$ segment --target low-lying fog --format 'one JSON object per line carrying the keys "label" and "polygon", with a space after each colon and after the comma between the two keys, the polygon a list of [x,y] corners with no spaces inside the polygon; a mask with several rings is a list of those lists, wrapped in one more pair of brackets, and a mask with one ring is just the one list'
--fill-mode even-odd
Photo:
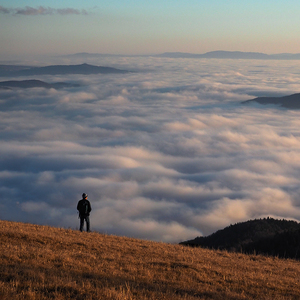
{"label": "low-lying fog", "polygon": [[[105,57],[88,61],[63,61],[70,64],[87,62],[96,65],[108,66],[136,71],[128,74],[114,75],[101,75],[37,76],[33,78],[49,82],[62,82],[79,83],[80,87],[57,90],[40,88],[28,89],[0,90],[0,165],[0,219],[75,228],[79,227],[76,206],[83,192],[88,193],[92,205],[91,222],[92,230],[104,233],[168,242],[177,242],[209,234],[230,224],[264,216],[300,220],[300,111],[283,109],[272,106],[242,105],[241,101],[261,96],[280,96],[300,92],[300,61],[217,60],[193,59],[174,59],[143,57]],[[0,78],[7,81],[13,78]]]}

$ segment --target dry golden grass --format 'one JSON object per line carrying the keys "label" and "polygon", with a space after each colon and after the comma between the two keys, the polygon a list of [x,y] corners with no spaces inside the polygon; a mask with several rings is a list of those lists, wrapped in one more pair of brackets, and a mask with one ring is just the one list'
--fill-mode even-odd
{"label": "dry golden grass", "polygon": [[1,249],[0,260],[0,299],[129,299],[154,299],[231,299],[300,299],[300,262],[260,256],[253,256],[166,244],[128,238],[91,233],[5,221],[0,221],[0,245]]}

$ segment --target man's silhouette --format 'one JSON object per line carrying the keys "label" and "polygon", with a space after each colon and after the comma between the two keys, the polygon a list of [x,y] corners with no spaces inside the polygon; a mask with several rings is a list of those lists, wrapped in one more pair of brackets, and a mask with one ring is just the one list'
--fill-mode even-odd
{"label": "man's silhouette", "polygon": [[85,220],[86,222],[86,228],[87,232],[90,232],[90,223],[89,216],[92,209],[91,208],[90,202],[87,199],[88,195],[85,193],[82,194],[82,199],[80,200],[79,201],[77,205],[77,210],[79,211],[80,225],[80,231],[83,231],[84,223]]}

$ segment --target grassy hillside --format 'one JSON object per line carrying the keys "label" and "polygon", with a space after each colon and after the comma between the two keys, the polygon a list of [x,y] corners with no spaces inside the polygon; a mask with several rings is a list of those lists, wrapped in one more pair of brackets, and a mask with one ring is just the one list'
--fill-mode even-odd
{"label": "grassy hillside", "polygon": [[129,238],[103,235],[98,233],[90,233],[12,222],[0,221],[0,299],[126,299],[226,299],[300,299],[300,262],[296,261],[226,252],[146,241]]}

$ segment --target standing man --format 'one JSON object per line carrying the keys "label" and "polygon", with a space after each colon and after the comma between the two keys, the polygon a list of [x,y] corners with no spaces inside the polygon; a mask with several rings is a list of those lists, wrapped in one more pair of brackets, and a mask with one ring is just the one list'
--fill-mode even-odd
{"label": "standing man", "polygon": [[82,233],[84,225],[84,221],[86,221],[86,226],[87,232],[90,232],[90,223],[89,216],[91,211],[91,207],[90,203],[87,199],[88,195],[85,193],[82,194],[82,199],[80,200],[79,201],[77,205],[77,210],[79,211],[80,225],[80,230]]}

